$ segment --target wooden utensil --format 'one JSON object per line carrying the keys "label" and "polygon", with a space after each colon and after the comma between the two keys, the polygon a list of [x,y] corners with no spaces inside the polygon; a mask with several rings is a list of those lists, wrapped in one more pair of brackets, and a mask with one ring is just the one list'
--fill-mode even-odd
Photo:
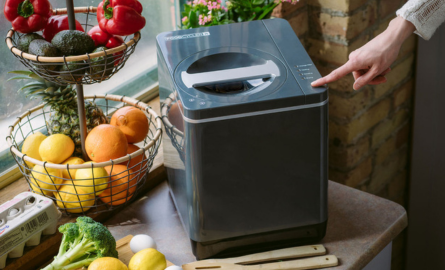
{"label": "wooden utensil", "polygon": [[194,262],[186,265],[199,266],[203,264],[212,263],[221,263],[244,264],[260,263],[263,262],[277,260],[282,260],[294,258],[299,258],[313,256],[322,255],[326,254],[326,248],[322,245],[310,245],[306,246],[294,247],[282,249],[259,253],[238,257],[223,259],[211,259]]}
{"label": "wooden utensil", "polygon": [[324,255],[326,256],[321,256],[302,259],[287,261],[271,263],[254,265],[243,265],[228,263],[208,263],[197,266],[197,267],[189,264],[187,265],[183,265],[183,270],[212,270],[216,269],[221,270],[301,270],[322,268],[335,266],[338,265],[338,260],[336,256],[332,255]]}

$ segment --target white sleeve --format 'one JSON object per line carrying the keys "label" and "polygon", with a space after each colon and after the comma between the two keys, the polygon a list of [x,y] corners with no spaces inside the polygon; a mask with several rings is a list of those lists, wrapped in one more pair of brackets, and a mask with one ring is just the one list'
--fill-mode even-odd
{"label": "white sleeve", "polygon": [[[423,39],[428,40],[431,38],[437,28],[444,22],[445,18],[445,0],[409,0],[405,5],[396,12],[397,15],[409,21],[414,25],[416,29],[415,33],[422,37]],[[388,1],[393,1],[391,0],[385,0]]]}

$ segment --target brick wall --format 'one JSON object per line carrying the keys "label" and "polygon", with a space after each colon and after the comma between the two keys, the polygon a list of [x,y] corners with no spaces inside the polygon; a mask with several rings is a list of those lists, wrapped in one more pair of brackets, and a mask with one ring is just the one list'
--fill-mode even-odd
{"label": "brick wall", "polygon": [[[404,44],[397,60],[392,66],[392,70],[387,76],[387,83],[375,86],[367,86],[356,92],[352,87],[354,80],[351,74],[329,85],[330,126],[329,143],[329,179],[389,199],[406,207],[407,191],[409,148],[414,80],[416,36],[412,35]],[[297,5],[281,4],[274,10],[273,16],[287,19],[308,51],[321,73],[325,75],[346,62],[350,53],[361,46],[386,29],[388,24],[395,16],[395,11],[404,4],[404,0],[301,0]],[[393,270],[403,269],[405,238],[404,233],[393,242]]]}

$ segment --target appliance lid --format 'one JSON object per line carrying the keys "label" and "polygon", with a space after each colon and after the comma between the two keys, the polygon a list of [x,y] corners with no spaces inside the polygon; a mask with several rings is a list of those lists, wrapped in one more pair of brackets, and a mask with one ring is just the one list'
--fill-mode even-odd
{"label": "appliance lid", "polygon": [[312,89],[309,82],[321,77],[287,21],[279,19],[273,19],[183,30],[159,34],[157,40],[159,59],[164,62],[174,82],[177,97],[183,102],[183,114],[186,119],[197,120],[213,118],[292,107],[303,105],[320,105],[327,100],[327,88]]}
{"label": "appliance lid", "polygon": [[[189,57],[179,64],[175,72],[174,79],[182,99],[195,99],[200,101],[200,106],[194,106],[194,103],[184,104],[186,107],[199,109],[206,104],[213,107],[228,106],[243,103],[253,102],[278,90],[287,79],[287,69],[282,61],[270,54],[250,48],[234,47],[222,47],[202,51]],[[301,91],[301,95],[305,94]]]}

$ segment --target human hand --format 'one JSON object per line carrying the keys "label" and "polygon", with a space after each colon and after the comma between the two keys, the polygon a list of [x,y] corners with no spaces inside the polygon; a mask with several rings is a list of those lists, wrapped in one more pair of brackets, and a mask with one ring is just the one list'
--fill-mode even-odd
{"label": "human hand", "polygon": [[356,91],[367,84],[374,85],[386,82],[385,75],[391,70],[390,65],[396,60],[401,46],[408,36],[414,32],[415,28],[410,22],[400,17],[393,19],[385,31],[366,44],[362,47],[352,52],[349,56],[349,61],[326,76],[311,83],[313,87],[321,86],[325,84],[338,80],[348,74],[352,72],[355,80],[353,87]]}

